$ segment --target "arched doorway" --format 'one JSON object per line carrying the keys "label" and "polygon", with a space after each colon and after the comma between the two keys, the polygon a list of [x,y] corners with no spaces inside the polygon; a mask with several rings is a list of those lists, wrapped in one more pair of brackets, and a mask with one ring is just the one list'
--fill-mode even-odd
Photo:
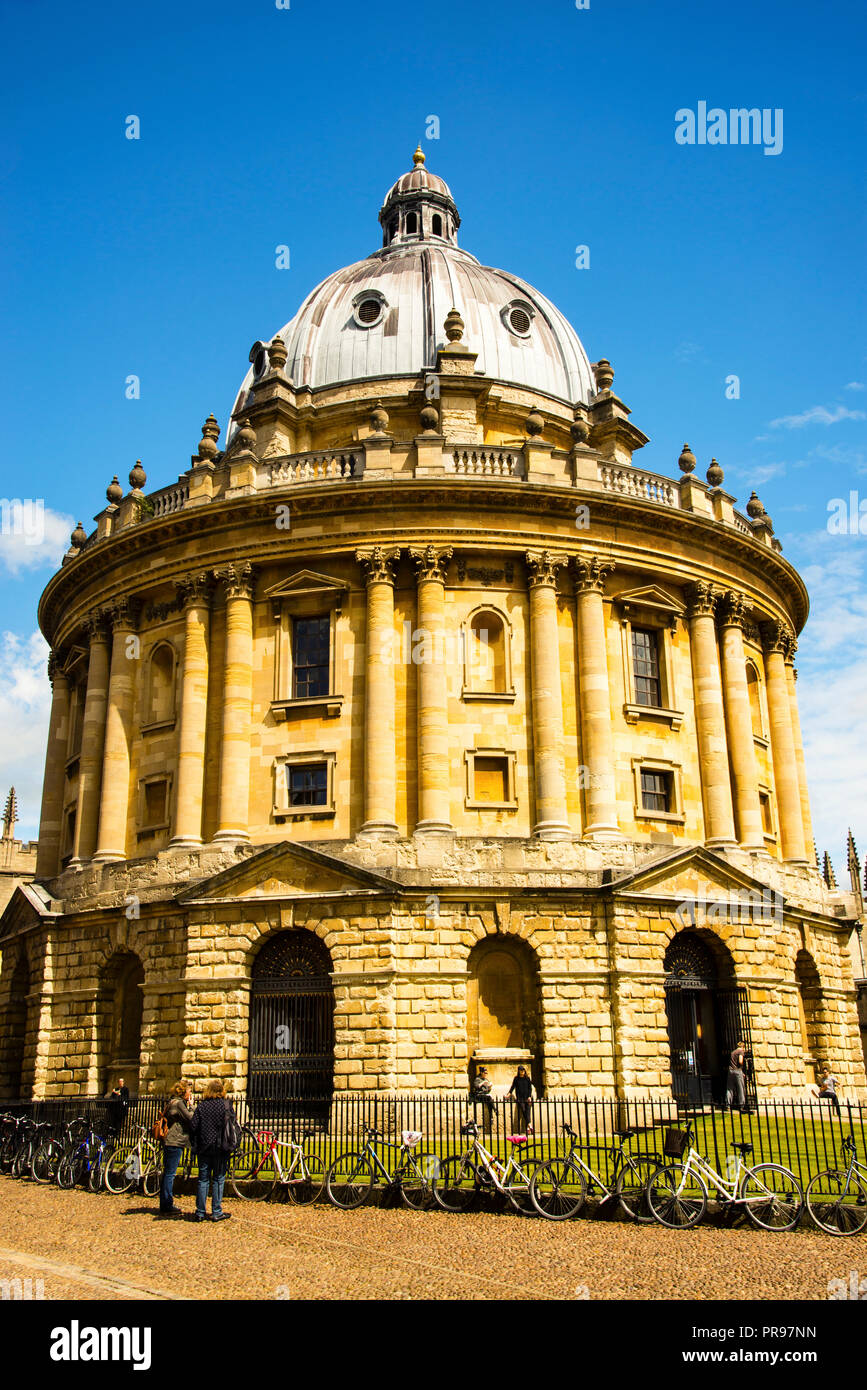
{"label": "arched doorway", "polygon": [[21,1099],[26,1042],[28,1007],[28,998],[31,986],[29,965],[26,953],[23,948],[14,967],[8,989],[8,1002],[2,1018],[2,1046],[0,1066],[0,1096],[15,1101]]}
{"label": "arched doorway", "polygon": [[[672,1093],[678,1104],[689,1105],[723,1104],[725,1100],[730,1055],[738,1041],[743,1041],[751,1052],[751,1041],[747,990],[736,987],[731,959],[722,942],[711,933],[686,930],[675,934],[664,956],[666,1010],[671,1061]],[[746,1078],[747,1099],[751,1105],[756,1099],[754,1068],[750,1066]]]}
{"label": "arched doorway", "polygon": [[805,1079],[810,1084],[816,1084],[821,1050],[821,985],[817,968],[812,956],[802,948],[796,956],[795,971],[797,986],[797,1000],[800,1030],[802,1042]]}
{"label": "arched doorway", "polygon": [[251,996],[248,1093],[251,1102],[260,1110],[299,1100],[329,1099],[333,1089],[334,1055],[334,993],[331,978],[332,964],[329,950],[311,931],[283,931],[266,942],[253,963]]}
{"label": "arched doorway", "polygon": [[131,1095],[137,1094],[139,1087],[143,1001],[144,967],[139,957],[130,951],[118,951],[111,956],[100,973],[97,1007],[97,1042],[99,1082],[104,1095],[122,1078]]}
{"label": "arched doorway", "polygon": [[510,1083],[518,1064],[528,1066],[538,1095],[542,1091],[543,1063],[537,959],[531,948],[518,938],[498,935],[487,938],[472,949],[468,962],[467,1006],[468,1050],[473,1076],[479,1065],[485,1065],[495,1087]]}

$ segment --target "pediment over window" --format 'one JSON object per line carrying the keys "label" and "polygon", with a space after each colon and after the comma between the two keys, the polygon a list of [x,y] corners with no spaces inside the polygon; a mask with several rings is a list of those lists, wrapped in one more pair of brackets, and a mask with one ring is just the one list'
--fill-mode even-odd
{"label": "pediment over window", "polygon": [[657,585],[649,585],[621,592],[612,596],[613,602],[619,605],[627,615],[644,613],[654,615],[663,622],[671,622],[684,616],[686,611],[684,603],[679,599]]}
{"label": "pediment over window", "polygon": [[319,607],[323,612],[333,608],[339,611],[350,586],[345,581],[309,570],[304,570],[286,579],[282,580],[268,589],[263,596],[271,600],[277,617],[284,606],[302,608]]}
{"label": "pediment over window", "polygon": [[179,902],[220,901],[257,898],[304,898],[392,894],[400,892],[399,884],[385,876],[342,861],[333,855],[304,846],[285,841],[258,853],[202,882],[186,888],[176,896]]}

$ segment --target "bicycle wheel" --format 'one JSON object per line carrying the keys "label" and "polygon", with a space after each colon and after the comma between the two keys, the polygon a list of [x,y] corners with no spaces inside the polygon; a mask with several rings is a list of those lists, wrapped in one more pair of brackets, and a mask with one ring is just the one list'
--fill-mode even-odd
{"label": "bicycle wheel", "polygon": [[420,1162],[413,1156],[405,1158],[395,1176],[400,1185],[401,1198],[404,1204],[411,1209],[423,1211],[428,1202],[431,1189],[430,1181],[426,1177]]}
{"label": "bicycle wheel", "polygon": [[104,1171],[105,1185],[108,1190],[116,1194],[128,1191],[134,1186],[141,1174],[142,1164],[138,1146],[124,1145],[114,1151],[106,1163]]}
{"label": "bicycle wheel", "polygon": [[742,1178],[739,1197],[746,1207],[747,1214],[756,1227],[770,1231],[786,1231],[794,1229],[797,1225],[804,1205],[804,1195],[800,1183],[794,1174],[784,1166],[772,1163],[764,1163],[745,1170]]}
{"label": "bicycle wheel", "polygon": [[257,1145],[256,1149],[252,1151],[244,1145],[242,1140],[242,1146],[232,1158],[229,1173],[229,1179],[232,1189],[239,1198],[251,1201],[264,1201],[273,1190],[277,1180],[270,1151]]}
{"label": "bicycle wheel", "polygon": [[66,1155],[60,1161],[57,1168],[56,1179],[58,1186],[64,1189],[72,1189],[80,1182],[84,1174],[84,1159],[79,1155]]}
{"label": "bicycle wheel", "polygon": [[532,1177],[528,1179],[526,1175],[520,1176],[513,1173],[505,1190],[512,1208],[520,1215],[535,1217],[540,1214],[532,1199],[530,1188]]}
{"label": "bicycle wheel", "polygon": [[646,1155],[630,1155],[619,1173],[615,1189],[615,1194],[626,1214],[641,1223],[651,1223],[654,1219],[648,1205],[646,1193],[647,1184],[660,1165],[660,1158]]}
{"label": "bicycle wheel", "polygon": [[440,1162],[439,1170],[432,1180],[432,1193],[437,1204],[445,1211],[459,1213],[469,1210],[475,1203],[478,1193],[478,1174],[472,1159],[466,1155],[454,1155]]}
{"label": "bicycle wheel", "polygon": [[647,1205],[651,1215],[659,1224],[672,1229],[686,1229],[697,1225],[703,1218],[707,1210],[708,1190],[702,1176],[691,1169],[688,1174],[684,1165],[676,1162],[665,1166],[657,1167],[650,1176],[646,1190]]}
{"label": "bicycle wheel", "polygon": [[48,1183],[53,1179],[56,1173],[56,1169],[60,1156],[60,1150],[58,1145],[53,1141],[40,1146],[34,1158],[32,1169],[32,1175],[37,1182]]}
{"label": "bicycle wheel", "polygon": [[325,1186],[326,1170],[323,1158],[317,1154],[305,1154],[304,1159],[305,1167],[309,1176],[297,1182],[292,1181],[288,1185],[289,1200],[299,1205],[311,1204],[320,1197]]}
{"label": "bicycle wheel", "polygon": [[142,1175],[142,1187],[144,1194],[149,1197],[155,1197],[160,1190],[163,1172],[162,1163],[158,1158],[153,1161],[149,1162]]}
{"label": "bicycle wheel", "polygon": [[806,1205],[810,1216],[816,1226],[827,1233],[837,1236],[849,1236],[857,1234],[867,1225],[867,1189],[857,1174],[853,1173],[849,1177],[846,1171],[826,1170],[815,1176],[810,1182],[806,1191]]}
{"label": "bicycle wheel", "polygon": [[94,1193],[99,1192],[105,1184],[105,1176],[108,1157],[101,1149],[91,1161],[87,1177],[87,1185],[89,1190]]}
{"label": "bicycle wheel", "polygon": [[360,1207],[368,1200],[374,1185],[375,1173],[373,1165],[366,1153],[349,1151],[341,1155],[330,1167],[326,1176],[326,1190],[329,1200],[337,1207],[344,1210],[351,1210]]}
{"label": "bicycle wheel", "polygon": [[531,1202],[540,1215],[550,1220],[561,1221],[576,1215],[584,1205],[587,1193],[587,1182],[583,1171],[564,1157],[557,1157],[538,1165],[531,1176],[529,1192]]}

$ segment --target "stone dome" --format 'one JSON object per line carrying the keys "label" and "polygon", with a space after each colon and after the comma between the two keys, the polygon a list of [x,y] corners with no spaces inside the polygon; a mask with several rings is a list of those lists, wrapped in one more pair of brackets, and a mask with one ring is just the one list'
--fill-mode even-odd
{"label": "stone dome", "polygon": [[[465,322],[464,345],[477,355],[474,371],[486,377],[570,403],[588,403],[596,389],[590,363],[576,332],[556,307],[539,291],[514,274],[485,266],[457,245],[459,217],[448,186],[424,167],[418,150],[414,169],[397,180],[388,193],[380,213],[384,246],[368,257],[331,274],[310,293],[294,317],[279,332],[288,353],[284,373],[295,387],[314,390],[362,380],[410,377],[435,368],[438,346],[445,341],[443,321],[454,306]],[[258,343],[251,354],[252,366],[243,383],[233,414],[239,416],[255,379],[267,369],[267,356]]]}

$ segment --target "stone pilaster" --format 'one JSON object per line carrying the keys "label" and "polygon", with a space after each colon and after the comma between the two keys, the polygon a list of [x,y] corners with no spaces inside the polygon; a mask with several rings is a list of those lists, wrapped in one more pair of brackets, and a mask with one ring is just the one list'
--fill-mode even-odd
{"label": "stone pilaster", "polygon": [[214,837],[215,841],[239,842],[249,840],[250,730],[252,706],[252,661],[253,657],[252,604],[254,585],[253,567],[248,561],[215,572],[215,578],[224,582],[226,587],[226,634],[222,721],[222,738],[218,806],[218,828]]}
{"label": "stone pilaster", "polygon": [[760,625],[765,658],[767,695],[771,745],[782,853],[784,860],[799,864],[807,864],[800,789],[793,731],[791,703],[785,665],[785,660],[794,638],[790,628],[780,621],[770,621]]}
{"label": "stone pilaster", "polygon": [[614,563],[593,556],[576,559],[574,566],[574,588],[576,600],[578,636],[578,690],[583,760],[587,770],[586,806],[587,822],[584,828],[584,838],[593,840],[610,838],[620,834],[617,818],[616,786],[603,592],[605,578],[614,568]]}
{"label": "stone pilaster", "polygon": [[422,636],[420,649],[422,657],[418,665],[418,812],[417,833],[450,833],[453,828],[450,822],[450,793],[451,773],[448,752],[447,674],[445,656],[445,572],[453,552],[451,547],[441,548],[429,545],[424,548],[409,548],[409,554],[416,567],[418,628]]}
{"label": "stone pilaster", "polygon": [[705,819],[705,842],[710,847],[717,848],[735,845],[735,834],[721,677],[714,616],[718,595],[707,582],[701,581],[688,587],[686,594],[695,703],[695,712]]}
{"label": "stone pilaster", "polygon": [[139,644],[136,632],[140,605],[134,600],[121,600],[111,607],[113,634],[100,798],[99,831],[94,859],[98,863],[126,858],[126,835],[129,807],[130,749],[137,673],[139,669]]}
{"label": "stone pilaster", "polygon": [[186,576],[177,587],[184,606],[184,649],[181,680],[179,743],[174,828],[171,846],[192,847],[201,844],[209,663],[208,648],[211,598],[214,580],[208,572]]}
{"label": "stone pilaster", "polygon": [[531,700],[533,731],[535,778],[535,823],[532,834],[542,839],[567,839],[573,836],[568,820],[563,749],[563,727],[556,584],[556,571],[567,563],[567,557],[545,550],[526,552],[530,600]]}
{"label": "stone pilaster", "polygon": [[367,591],[364,775],[364,823],[361,828],[362,833],[397,836],[396,811],[396,760],[394,656],[394,583],[396,566],[400,556],[399,548],[387,549],[377,546],[369,550],[358,550],[355,557],[363,569]]}
{"label": "stone pilaster", "polygon": [[811,814],[803,743],[797,697],[797,672],[793,664],[797,643],[793,637],[791,644],[789,656],[785,663],[790,702],[792,730],[798,776],[806,857],[811,865],[816,865]]}
{"label": "stone pilaster", "polygon": [[99,821],[100,789],[106,726],[106,713],[109,677],[109,628],[106,615],[100,610],[90,616],[85,625],[89,641],[89,658],[79,766],[77,814],[71,866],[78,867],[92,858],[96,848]]}
{"label": "stone pilaster", "polygon": [[755,754],[743,639],[743,630],[747,617],[744,596],[734,591],[728,591],[723,596],[720,607],[722,671],[726,729],[734,788],[734,797],[738,838],[742,847],[749,850],[764,850],[763,828],[758,783],[758,766]]}
{"label": "stone pilaster", "polygon": [[63,802],[66,757],[69,733],[69,683],[60,666],[57,658],[52,652],[48,664],[48,674],[52,687],[52,700],[46,753],[37,855],[36,872],[37,880],[50,878],[58,873],[61,847]]}

